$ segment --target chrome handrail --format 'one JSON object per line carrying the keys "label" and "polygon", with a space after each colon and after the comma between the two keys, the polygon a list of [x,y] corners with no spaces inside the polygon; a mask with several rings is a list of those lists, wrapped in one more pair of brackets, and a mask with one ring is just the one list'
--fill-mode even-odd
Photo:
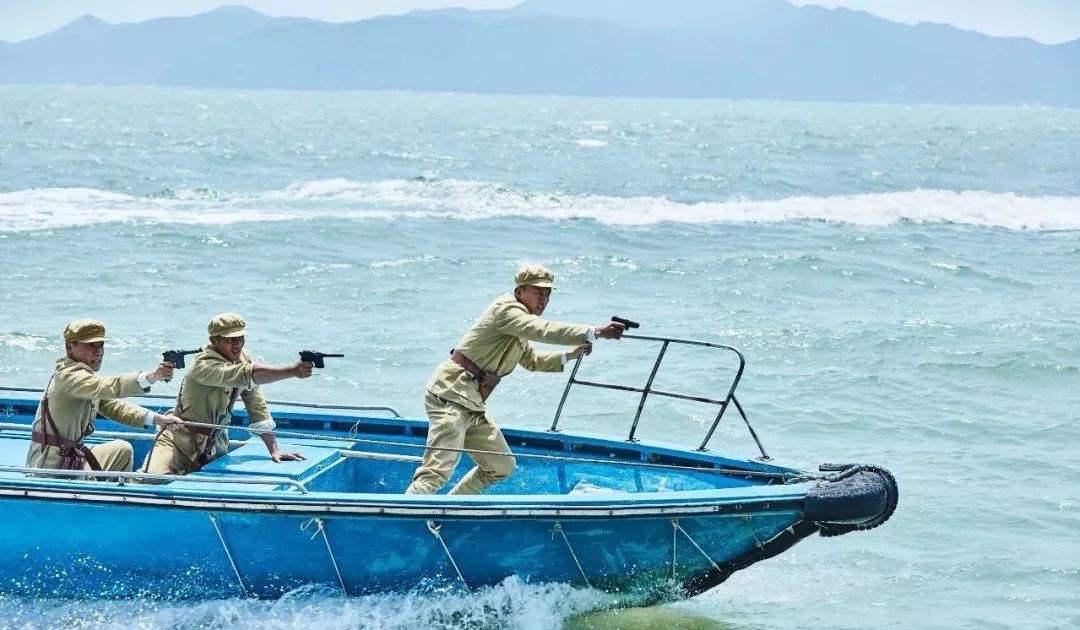
{"label": "chrome handrail", "polygon": [[[267,400],[269,404],[318,409],[360,411],[386,411],[399,418],[403,416],[395,408],[388,406],[366,406],[329,404],[273,400]],[[43,389],[0,386],[0,391],[10,391],[44,394]],[[167,400],[174,400],[176,396],[146,394],[133,396],[139,398]]]}
{"label": "chrome handrail", "polygon": [[63,470],[55,469],[0,465],[0,472],[10,472],[47,477],[71,477],[84,478],[91,477],[96,478],[115,479],[121,487],[126,479],[142,479],[172,481],[189,481],[207,483],[225,483],[271,485],[288,485],[296,488],[303,494],[309,494],[306,486],[300,481],[286,478],[254,477],[204,477],[197,475],[172,475],[122,471]]}
{"label": "chrome handrail", "polygon": [[[578,380],[576,376],[585,355],[581,355],[577,358],[558,406],[550,431],[557,432],[557,426],[566,400],[572,385],[578,385],[639,393],[641,395],[627,441],[637,441],[636,432],[646,399],[650,394],[684,400],[720,405],[720,410],[696,451],[706,451],[709,442],[729,406],[732,402],[742,418],[761,453],[761,461],[770,459],[734,393],[742,377],[745,367],[745,357],[738,349],[730,345],[668,337],[624,334],[621,338],[626,339],[663,342],[644,388],[640,388],[608,383]],[[652,389],[652,384],[669,345],[678,344],[714,348],[733,352],[738,356],[739,366],[728,391],[724,399],[714,399]]]}

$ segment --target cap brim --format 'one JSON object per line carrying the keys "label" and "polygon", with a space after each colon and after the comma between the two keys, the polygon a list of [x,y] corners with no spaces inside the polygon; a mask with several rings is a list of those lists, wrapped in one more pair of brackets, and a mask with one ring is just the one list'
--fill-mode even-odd
{"label": "cap brim", "polygon": [[105,342],[105,336],[96,336],[85,339],[75,340],[82,343],[90,343]]}
{"label": "cap brim", "polygon": [[532,282],[524,283],[517,286],[534,286],[540,288],[554,288],[553,282],[543,281],[538,282]]}
{"label": "cap brim", "polygon": [[238,337],[245,336],[247,330],[243,329],[237,330],[231,330],[213,335],[214,336],[229,338],[233,338]]}

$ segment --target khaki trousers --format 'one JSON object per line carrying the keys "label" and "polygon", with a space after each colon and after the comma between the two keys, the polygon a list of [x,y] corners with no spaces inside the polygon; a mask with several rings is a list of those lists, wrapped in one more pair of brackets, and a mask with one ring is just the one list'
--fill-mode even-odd
{"label": "khaki trousers", "polygon": [[[145,472],[155,474],[186,475],[201,468],[179,448],[174,440],[172,431],[166,430],[159,434],[141,469]],[[158,480],[140,480],[146,483],[165,483]]]}
{"label": "khaki trousers", "polygon": [[[129,442],[117,439],[106,443],[91,446],[90,450],[101,466],[104,471],[125,471],[129,472],[132,470],[133,448]],[[88,463],[83,466],[83,470],[91,470]]]}
{"label": "khaki trousers", "polygon": [[[132,471],[133,447],[126,441],[118,439],[107,442],[89,446],[90,451],[101,466],[103,471],[119,471],[128,472]],[[44,456],[36,466],[40,468],[59,469],[62,462],[59,447],[47,446],[44,451]],[[73,477],[95,480],[111,480],[111,478],[98,478],[92,477]],[[84,462],[82,470],[92,470],[88,462]],[[47,477],[50,475],[42,474],[41,476]]]}
{"label": "khaki trousers", "polygon": [[[500,429],[482,412],[475,412],[455,403],[444,400],[428,392],[425,399],[425,403],[429,424],[426,446],[489,451],[494,451],[508,455],[468,453],[475,465],[450,492],[450,494],[478,494],[489,486],[510,476],[516,468],[516,462]],[[450,479],[461,457],[461,452],[429,448],[424,452],[422,465],[414,473],[412,482],[406,490],[407,494],[434,494]]]}

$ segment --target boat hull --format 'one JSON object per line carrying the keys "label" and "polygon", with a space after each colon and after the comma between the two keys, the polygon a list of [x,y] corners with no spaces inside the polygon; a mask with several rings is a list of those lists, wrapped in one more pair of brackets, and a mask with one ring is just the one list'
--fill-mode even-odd
{"label": "boat hull", "polygon": [[[451,585],[472,589],[496,584],[512,575],[531,582],[562,582],[626,593],[647,602],[668,595],[673,585],[695,593],[712,585],[706,576],[753,554],[761,546],[801,522],[801,514],[794,510],[755,510],[747,514],[670,514],[635,517],[460,517],[447,515],[434,522],[437,536],[423,517],[329,514],[324,511],[258,511],[236,504],[232,510],[111,504],[83,497],[70,499],[0,498],[0,517],[10,526],[0,545],[0,584],[4,592],[38,596],[119,597],[147,594],[179,598],[242,596],[275,597],[304,585],[319,584],[353,595]],[[67,524],[62,534],[42,523]]]}
{"label": "boat hull", "polygon": [[[511,576],[534,583],[559,582],[621,594],[638,605],[693,595],[723,582],[735,571],[772,556],[814,533],[836,534],[881,524],[896,506],[895,482],[882,469],[839,467],[826,478],[765,462],[735,459],[664,445],[622,442],[591,436],[509,429],[504,430],[520,459],[516,475],[480,496],[402,495],[425,439],[426,422],[282,412],[277,414],[281,442],[306,455],[304,462],[271,463],[258,439],[242,444],[195,475],[162,486],[34,476],[16,468],[29,445],[25,425],[31,420],[35,401],[8,402],[8,422],[0,430],[0,508],[6,535],[0,538],[0,592],[37,597],[153,597],[195,599],[237,596],[277,597],[302,586],[320,585],[351,595],[447,587],[473,589],[496,585]],[[137,459],[148,450],[152,435],[132,435]]]}

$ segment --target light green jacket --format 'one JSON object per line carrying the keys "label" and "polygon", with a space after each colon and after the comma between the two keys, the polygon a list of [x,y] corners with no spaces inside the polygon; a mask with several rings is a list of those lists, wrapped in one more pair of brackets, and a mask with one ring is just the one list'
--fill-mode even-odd
{"label": "light green jacket", "polygon": [[[508,375],[518,364],[531,371],[559,372],[563,370],[562,352],[538,352],[531,347],[530,341],[559,345],[577,345],[585,342],[590,326],[547,321],[533,314],[510,293],[500,296],[487,308],[469,331],[464,335],[455,348],[485,371],[494,373],[501,377]],[[441,398],[454,402],[474,411],[481,412],[485,410],[476,379],[448,358],[438,366],[428,383],[428,391]]]}
{"label": "light green jacket", "polygon": [[[94,419],[99,413],[103,416],[129,426],[142,428],[147,409],[135,404],[124,402],[120,398],[142,394],[146,391],[139,385],[137,373],[108,377],[102,377],[95,373],[89,365],[65,357],[57,361],[56,370],[45,393],[48,398],[50,412],[59,433],[62,437],[80,442],[94,432]],[[58,468],[61,460],[58,448],[31,442],[26,459],[26,467]],[[32,427],[34,431],[45,432],[46,424],[43,414],[44,406],[39,405]],[[47,432],[53,433],[51,426]]]}
{"label": "light green jacket", "polygon": [[[247,353],[243,352],[238,362],[230,362],[208,345],[196,357],[184,377],[178,397],[176,413],[185,420],[202,423],[226,425],[232,423],[229,402],[234,388],[238,390],[238,398],[243,400],[252,424],[273,420],[260,387],[252,381],[254,365]],[[178,449],[193,462],[206,445],[207,437],[191,431],[166,429]],[[217,435],[213,452],[219,455],[228,451],[228,431],[220,431]]]}

